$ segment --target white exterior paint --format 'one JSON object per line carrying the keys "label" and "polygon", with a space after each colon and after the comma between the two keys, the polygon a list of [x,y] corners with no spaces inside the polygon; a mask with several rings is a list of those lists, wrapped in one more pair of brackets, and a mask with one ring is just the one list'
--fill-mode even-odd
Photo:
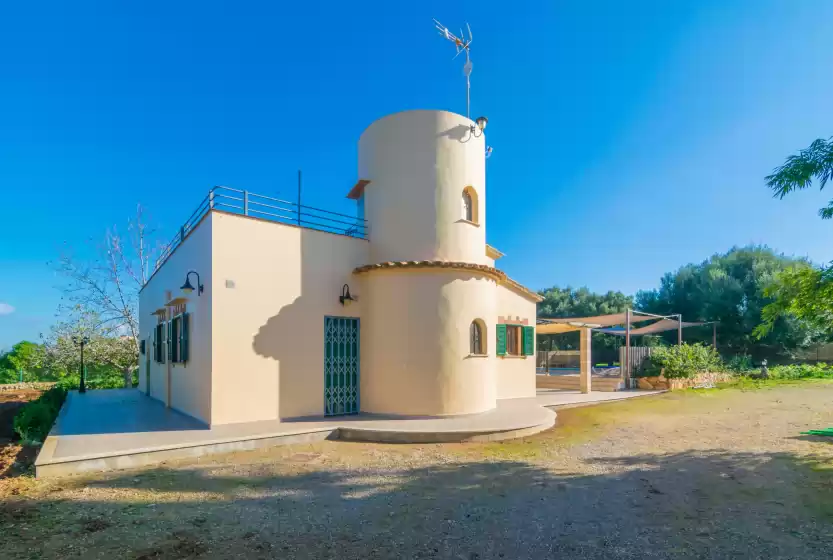
{"label": "white exterior paint", "polygon": [[[495,408],[497,399],[535,396],[535,357],[496,357],[496,327],[499,317],[510,317],[534,326],[537,306],[529,294],[502,284],[500,272],[451,268],[411,268],[353,273],[356,267],[388,261],[447,261],[493,266],[495,261],[486,254],[485,138],[470,136],[470,119],[446,111],[411,111],[388,116],[370,125],[359,141],[359,177],[370,181],[358,205],[369,223],[369,241],[216,211],[208,213],[143,289],[140,300],[142,337],[147,338],[156,318],[149,313],[164,306],[167,290],[176,298],[188,270],[198,270],[206,289],[202,295],[190,294],[186,305],[191,317],[191,361],[171,366],[171,406],[212,425],[317,415],[324,413],[324,316],[359,317],[361,346],[361,411],[405,415],[450,415],[482,412]],[[167,402],[168,365],[151,362],[151,396]],[[483,320],[486,356],[470,356],[469,326],[474,319]],[[468,186],[476,191],[476,224],[463,220],[462,193]],[[343,308],[337,298],[346,283],[360,301]],[[140,388],[144,389],[145,356],[141,357]]]}
{"label": "white exterior paint", "polygon": [[[407,111],[382,118],[369,126],[359,140],[359,177],[371,181],[365,190],[365,216],[370,225],[371,262],[415,260],[444,260],[485,264],[486,224],[485,136],[471,137],[469,126],[474,123],[463,116],[443,111]],[[462,192],[469,185],[477,192],[480,222],[478,226],[463,221]]]}

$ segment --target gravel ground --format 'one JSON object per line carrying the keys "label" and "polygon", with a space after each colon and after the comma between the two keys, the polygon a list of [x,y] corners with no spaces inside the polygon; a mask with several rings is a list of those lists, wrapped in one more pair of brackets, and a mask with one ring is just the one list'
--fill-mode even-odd
{"label": "gravel ground", "polygon": [[485,559],[490,558],[832,558],[833,550],[833,445],[824,439],[799,436],[801,430],[833,425],[833,383],[809,383],[758,390],[689,391],[560,412],[556,428],[529,438],[500,443],[445,445],[385,445],[327,442],[216,456],[196,465],[171,463],[155,469],[42,482],[24,476],[0,481],[0,549],[4,558],[334,558],[344,559],[415,558]]}

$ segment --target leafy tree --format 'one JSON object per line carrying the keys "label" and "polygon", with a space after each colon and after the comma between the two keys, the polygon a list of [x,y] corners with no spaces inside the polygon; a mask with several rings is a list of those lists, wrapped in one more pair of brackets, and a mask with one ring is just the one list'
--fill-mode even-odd
{"label": "leafy tree", "polygon": [[[833,179],[833,137],[827,140],[817,139],[807,148],[794,155],[789,156],[784,164],[774,170],[772,174],[766,177],[766,185],[775,192],[775,196],[782,198],[791,192],[805,189],[811,186],[814,177],[819,181],[820,189],[824,189],[827,182]],[[833,219],[833,199],[827,207],[820,209],[819,213],[823,219]]]}
{"label": "leafy tree", "polygon": [[833,267],[826,269],[805,265],[792,267],[780,273],[773,283],[765,291],[766,295],[773,298],[773,302],[765,306],[762,312],[762,323],[754,331],[755,336],[762,339],[772,332],[781,318],[787,316],[796,318],[814,326],[824,332],[829,332],[833,326]]}
{"label": "leafy tree", "polygon": [[633,305],[633,298],[620,292],[609,291],[604,294],[597,294],[584,287],[578,289],[553,287],[539,293],[545,299],[538,304],[538,317],[576,317],[611,314],[622,312]]}
{"label": "leafy tree", "polygon": [[0,357],[0,382],[5,383],[13,383],[19,381],[19,372],[23,371],[23,381],[35,381],[41,379],[42,370],[41,366],[43,354],[42,348],[39,344],[28,341],[22,341],[14,345],[12,349]]}
{"label": "leafy tree", "polygon": [[[792,267],[779,274],[767,291],[767,296],[774,300],[763,309],[762,322],[755,330],[755,336],[763,339],[771,334],[782,317],[791,317],[804,321],[827,333],[833,333],[833,265],[823,268],[807,265]],[[767,184],[781,198],[792,191],[804,189],[810,186],[814,177],[819,181],[821,190],[833,176],[833,138],[826,140],[818,139],[797,155],[789,156],[784,164],[766,178]],[[825,207],[818,212],[824,220],[833,218],[833,200]]]}
{"label": "leafy tree", "polygon": [[[773,319],[771,328],[761,339],[753,335],[753,331],[760,322],[763,310],[774,298],[766,292],[781,272],[797,267],[808,267],[806,261],[787,257],[763,246],[750,246],[732,249],[724,254],[717,254],[699,264],[689,264],[672,273],[667,273],[662,279],[659,289],[639,292],[636,297],[636,309],[659,314],[682,313],[684,321],[718,321],[718,347],[724,355],[749,354],[754,359],[783,359],[791,357],[797,349],[806,348],[825,339],[824,331],[817,326],[792,316],[781,316]],[[687,328],[683,337],[690,342],[711,342],[711,328]],[[676,338],[676,332],[668,335]]]}

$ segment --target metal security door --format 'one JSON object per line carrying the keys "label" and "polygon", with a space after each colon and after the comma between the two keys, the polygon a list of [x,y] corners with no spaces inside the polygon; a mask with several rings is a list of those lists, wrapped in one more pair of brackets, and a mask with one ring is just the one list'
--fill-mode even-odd
{"label": "metal security door", "polygon": [[325,361],[324,365],[325,381],[325,416],[337,415],[354,414],[359,413],[359,319],[344,317],[325,317]]}

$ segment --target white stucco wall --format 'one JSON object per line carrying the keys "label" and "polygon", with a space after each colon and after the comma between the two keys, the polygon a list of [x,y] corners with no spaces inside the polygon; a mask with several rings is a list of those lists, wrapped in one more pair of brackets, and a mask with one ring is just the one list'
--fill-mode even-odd
{"label": "white stucco wall", "polygon": [[[211,384],[212,318],[211,302],[213,285],[212,270],[211,243],[213,227],[212,216],[208,215],[192,231],[164,264],[151,278],[142,290],[139,299],[139,312],[140,334],[146,345],[146,355],[140,355],[139,384],[140,390],[147,392],[146,375],[147,358],[150,357],[150,395],[164,403],[168,402],[168,375],[170,370],[170,406],[204,422],[210,423]],[[157,319],[151,312],[163,307],[167,301],[165,292],[170,292],[173,297],[184,296],[180,289],[189,270],[197,271],[205,287],[204,293],[199,297],[195,291],[187,296],[186,310],[190,315],[189,339],[190,343],[190,360],[185,364],[173,364],[167,362],[161,365],[153,361],[152,329],[157,325]],[[196,285],[196,278],[192,275],[191,282]]]}
{"label": "white stucco wall", "polygon": [[[460,115],[444,111],[418,110],[393,114],[376,121],[365,130],[359,141],[359,177],[372,181],[365,189],[364,212],[370,228],[370,262],[410,260],[443,260],[487,264],[487,258],[484,252],[486,235],[485,136],[471,137],[469,130],[472,121]],[[463,222],[462,192],[469,185],[477,192],[479,225]]]}
{"label": "white stucco wall", "polygon": [[[533,397],[536,393],[535,355],[530,356],[516,357],[496,357],[497,399],[507,398]],[[497,301],[493,320],[495,324],[499,317],[510,317],[514,319],[526,320],[529,326],[535,326],[537,314],[536,303],[510,289],[505,286],[498,286],[496,291]]]}
{"label": "white stucco wall", "polygon": [[344,283],[350,284],[351,292],[363,299],[361,284],[351,273],[355,267],[367,263],[368,243],[363,240],[239,216],[214,213],[213,246],[214,295],[212,324],[215,340],[213,364],[212,422],[218,424],[324,414],[324,319],[325,315],[361,317],[363,301],[344,307],[337,301]]}
{"label": "white stucco wall", "polygon": [[[469,356],[469,326],[474,319],[481,318],[487,325],[486,340],[494,336],[495,298],[496,283],[493,279],[469,272],[443,269],[377,271],[362,274],[365,296],[363,300],[361,380],[361,408],[366,412],[412,415],[442,415],[480,412],[494,408],[496,396],[495,363],[493,359]],[[490,341],[489,350],[493,354],[494,345]]]}

